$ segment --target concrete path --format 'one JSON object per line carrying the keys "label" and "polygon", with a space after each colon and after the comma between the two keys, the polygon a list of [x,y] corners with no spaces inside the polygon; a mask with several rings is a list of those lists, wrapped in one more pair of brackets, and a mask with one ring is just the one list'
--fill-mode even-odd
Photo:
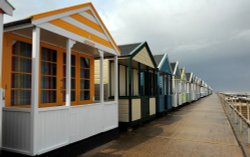
{"label": "concrete path", "polygon": [[133,157],[211,157],[239,157],[243,156],[242,152],[236,140],[218,97],[214,93],[214,95],[204,98],[196,102],[186,106],[164,117],[140,127],[132,132],[124,133],[116,140],[95,149],[87,153],[82,155],[82,157],[88,156],[101,157],[120,157],[124,156]]}

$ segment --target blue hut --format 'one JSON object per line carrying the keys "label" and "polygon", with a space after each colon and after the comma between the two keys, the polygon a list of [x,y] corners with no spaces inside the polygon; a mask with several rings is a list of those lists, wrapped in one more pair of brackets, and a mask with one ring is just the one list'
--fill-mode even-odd
{"label": "blue hut", "polygon": [[172,109],[172,82],[171,84],[172,71],[170,63],[168,57],[167,53],[160,55],[154,55],[155,63],[156,61],[158,71],[157,74],[157,114],[159,114],[163,113]]}

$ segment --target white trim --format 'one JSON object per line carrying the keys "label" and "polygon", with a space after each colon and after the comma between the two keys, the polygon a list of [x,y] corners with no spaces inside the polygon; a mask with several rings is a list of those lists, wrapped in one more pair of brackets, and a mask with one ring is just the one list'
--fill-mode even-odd
{"label": "white trim", "polygon": [[173,75],[176,75],[178,65],[179,63],[177,62],[179,61],[175,62],[176,63],[174,68]]}
{"label": "white trim", "polygon": [[104,59],[104,52],[100,50],[98,50],[100,58],[100,66],[99,64],[100,68],[99,66],[100,71],[99,69],[100,74],[99,72],[100,78],[100,103],[103,103],[104,101],[104,85],[103,81],[104,73],[104,63],[103,65]]}
{"label": "white trim", "polygon": [[32,77],[31,102],[31,152],[34,156],[36,154],[37,148],[37,139],[36,135],[37,125],[37,119],[39,100],[39,74],[40,56],[40,28],[36,27],[34,27],[32,33]]}
{"label": "white trim", "polygon": [[0,8],[7,14],[11,16],[12,16],[14,8],[5,0],[0,0]]}
{"label": "white trim", "polygon": [[116,67],[114,67],[115,81],[115,91],[114,89],[115,102],[119,103],[118,102],[118,56],[114,56],[115,60],[114,58],[114,64],[115,62],[114,66]]}
{"label": "white trim", "polygon": [[99,19],[96,15],[92,9],[92,7],[90,10],[94,16],[98,23],[101,27],[105,34],[109,40],[113,47],[116,51],[115,55],[119,55],[120,52],[119,51],[116,45],[115,46],[115,42],[114,44],[113,42],[106,30],[102,24]]}
{"label": "white trim", "polygon": [[49,16],[35,20],[32,20],[32,24],[36,25],[40,25],[52,20],[59,19],[63,17],[69,16],[73,14],[80,13],[78,12],[83,12],[87,10],[90,10],[90,7],[85,7],[83,8],[77,9],[70,11],[64,12],[62,13]]}
{"label": "white trim", "polygon": [[166,52],[161,60],[159,65],[158,66],[159,70],[160,69],[164,62],[167,56],[167,54]]}
{"label": "white trim", "polygon": [[50,107],[38,108],[38,112],[44,112],[48,111],[61,110],[67,110],[71,107],[69,106],[52,106],[54,107]]}
{"label": "white trim", "polygon": [[30,113],[31,111],[31,109],[29,108],[25,108],[15,107],[17,108],[13,107],[3,107],[3,111],[16,112],[26,112]]}
{"label": "white trim", "polygon": [[4,32],[9,32],[22,29],[33,27],[35,25],[33,25],[29,23],[28,24],[24,24],[20,25],[12,26],[4,29]]}
{"label": "white trim", "polygon": [[106,36],[102,33],[94,29],[93,28],[86,25],[70,17],[65,17],[67,18],[60,19],[75,26],[76,27],[77,27],[86,31],[99,37],[105,40],[109,41]]}
{"label": "white trim", "polygon": [[129,55],[132,55],[136,50],[137,52],[137,49],[141,47],[145,42],[143,42],[137,46],[134,50],[129,53]]}
{"label": "white trim", "polygon": [[94,17],[85,11],[86,12],[78,13],[81,15],[93,22],[97,24],[98,24],[98,23]]}
{"label": "white trim", "polygon": [[[45,23],[47,24],[39,25],[39,27],[40,27],[51,32],[62,35],[65,37],[70,38],[78,42],[86,44],[85,42],[93,42],[88,39],[78,35],[65,30],[61,28],[56,26],[49,23]],[[102,50],[111,54],[117,55],[117,54],[114,50],[114,49],[109,48],[101,44],[95,42],[94,44],[96,45],[92,46],[92,47]]]}
{"label": "white trim", "polygon": [[19,149],[10,148],[6,147],[3,146],[2,149],[8,151],[22,154],[32,156],[31,152],[27,150],[27,151]]}
{"label": "white trim", "polygon": [[59,144],[57,144],[53,146],[45,148],[42,149],[38,151],[36,155],[40,155],[44,153],[48,152],[52,150],[55,150],[56,149],[67,145],[71,143],[70,142],[69,140],[66,141]]}
{"label": "white trim", "polygon": [[67,39],[66,46],[66,89],[65,98],[66,106],[70,106],[71,102],[71,49],[76,42],[70,39]]}

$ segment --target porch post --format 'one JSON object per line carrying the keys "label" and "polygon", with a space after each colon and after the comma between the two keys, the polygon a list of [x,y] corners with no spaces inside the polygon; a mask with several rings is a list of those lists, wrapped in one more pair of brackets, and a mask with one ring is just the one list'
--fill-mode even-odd
{"label": "porch post", "polygon": [[31,153],[32,155],[36,155],[37,151],[36,145],[37,137],[36,133],[37,126],[38,104],[39,106],[39,72],[40,54],[40,28],[38,27],[34,27],[32,33],[32,83],[31,102]]}
{"label": "porch post", "polygon": [[114,56],[114,61],[115,65],[114,63],[115,68],[114,66],[115,73],[114,71],[115,77],[115,81],[114,79],[115,83],[114,81],[115,85],[114,94],[114,99],[117,103],[118,101],[118,56]]}
{"label": "porch post", "polygon": [[71,98],[71,49],[75,43],[76,42],[70,39],[67,39],[66,46],[66,95],[65,93],[66,99],[65,97],[66,106],[70,106]]}
{"label": "porch post", "polygon": [[103,51],[99,50],[100,62],[100,66],[99,64],[100,68],[99,66],[100,72],[100,102],[103,103],[104,101],[104,90],[103,77],[104,79],[103,75],[103,71],[104,69],[103,64],[104,56]]}

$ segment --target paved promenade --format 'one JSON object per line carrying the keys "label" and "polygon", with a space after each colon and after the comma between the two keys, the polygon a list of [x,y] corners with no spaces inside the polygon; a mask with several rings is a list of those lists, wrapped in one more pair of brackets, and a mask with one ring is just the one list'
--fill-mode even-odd
{"label": "paved promenade", "polygon": [[90,156],[99,157],[121,157],[125,156],[132,157],[211,157],[239,157],[243,156],[242,152],[236,140],[218,97],[214,94],[182,108],[150,123],[140,127],[132,132],[124,133],[116,140],[97,148],[82,155],[82,157],[92,157]]}

